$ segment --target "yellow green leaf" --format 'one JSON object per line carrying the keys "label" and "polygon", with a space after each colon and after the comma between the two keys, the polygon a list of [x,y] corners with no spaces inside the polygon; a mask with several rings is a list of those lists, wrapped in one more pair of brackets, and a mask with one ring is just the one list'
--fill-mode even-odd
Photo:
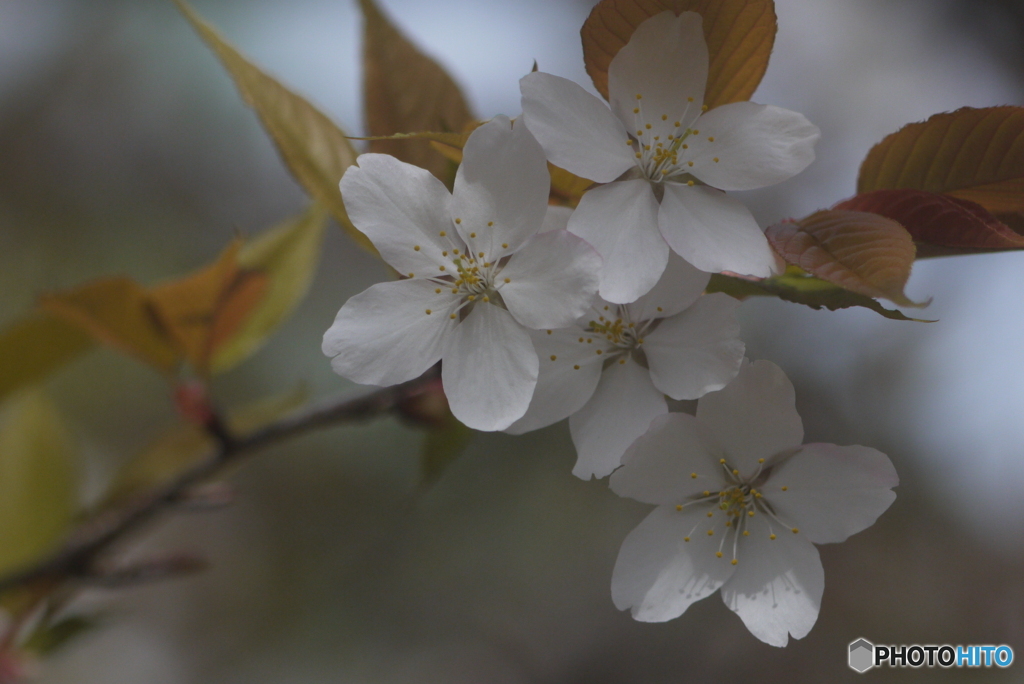
{"label": "yellow green leaf", "polygon": [[420,465],[422,484],[427,485],[437,480],[448,466],[458,458],[468,445],[474,435],[474,431],[464,425],[448,411],[442,425],[429,429],[424,437],[421,448]]}
{"label": "yellow green leaf", "polygon": [[903,293],[915,256],[915,246],[909,233],[896,221],[872,213],[840,210],[823,210],[797,221],[786,221],[769,227],[765,233],[774,250],[789,263],[826,281],[853,292],[873,298],[884,297],[901,306],[924,306],[911,301]]}
{"label": "yellow green leaf", "polygon": [[40,307],[49,314],[85,332],[98,341],[135,356],[144,362],[166,373],[174,369],[181,358],[176,341],[163,325],[152,305],[147,291],[133,280],[122,277],[112,277],[89,282],[72,290],[44,295],[40,300]]}
{"label": "yellow green leaf", "polygon": [[604,97],[608,97],[608,67],[620,48],[627,43],[635,28],[646,19],[666,10],[673,10],[677,15],[685,11],[694,11],[701,15],[710,58],[708,81],[704,101],[709,108],[737,101],[749,100],[765,73],[777,30],[777,23],[773,0],[602,0],[593,9],[581,29],[585,66],[597,89]]}
{"label": "yellow green leaf", "polygon": [[19,389],[39,381],[92,347],[94,343],[93,338],[78,327],[58,318],[39,312],[18,321],[0,333],[0,359],[4,359],[0,367],[0,401]]}
{"label": "yellow green leaf", "polygon": [[109,489],[104,501],[104,507],[110,506],[168,481],[198,462],[215,448],[216,444],[213,438],[200,426],[189,423],[182,423],[171,428],[152,443],[118,472]]}
{"label": "yellow green leaf", "polygon": [[184,0],[173,0],[200,36],[215,53],[234,80],[244,101],[254,109],[276,145],[289,170],[312,197],[325,206],[351,238],[376,255],[375,250],[369,240],[352,225],[347,215],[339,188],[339,182],[346,169],[355,162],[357,154],[343,131],[324,114],[305,99],[292,91],[254,65],[196,13]]}
{"label": "yellow green leaf", "polygon": [[56,410],[39,390],[28,390],[11,398],[0,410],[0,541],[0,576],[30,564],[54,548],[69,531],[77,511],[77,471],[71,442]]}
{"label": "yellow green leaf", "polygon": [[884,139],[871,150],[861,166],[858,182],[858,194],[881,189],[913,189],[946,194],[976,203],[996,215],[1024,211],[1024,107],[1001,106],[979,109],[966,107],[949,113],[937,114],[923,122],[909,124]]}
{"label": "yellow green leaf", "polygon": [[[372,0],[360,0],[364,21],[364,96],[367,127],[371,136],[383,136],[409,131],[460,132],[474,119],[459,88],[449,74],[435,61],[423,53],[404,36]],[[453,168],[449,161],[425,143],[413,139],[401,140],[372,140],[370,151],[390,154],[401,160],[427,169],[444,182],[451,181]]]}
{"label": "yellow green leaf", "polygon": [[227,421],[232,434],[243,435],[253,432],[302,407],[309,399],[309,391],[307,387],[300,384],[287,393],[272,396],[254,401],[230,412]]}
{"label": "yellow green leaf", "polygon": [[266,279],[266,288],[259,300],[232,332],[216,343],[210,365],[212,373],[222,372],[236,365],[256,351],[305,296],[316,272],[326,223],[326,211],[315,202],[306,212],[281,224],[243,245],[237,255],[238,265],[244,272],[259,275]]}

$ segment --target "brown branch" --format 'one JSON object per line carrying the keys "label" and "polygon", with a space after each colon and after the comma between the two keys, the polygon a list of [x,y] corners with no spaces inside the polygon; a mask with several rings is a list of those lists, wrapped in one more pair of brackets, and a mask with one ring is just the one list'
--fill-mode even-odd
{"label": "brown branch", "polygon": [[97,561],[104,552],[165,510],[181,500],[187,491],[214,476],[227,466],[263,448],[318,428],[367,420],[393,412],[437,380],[438,374],[436,367],[419,378],[356,398],[333,399],[300,410],[247,435],[235,437],[216,418],[208,429],[219,445],[209,456],[168,482],[143,495],[136,497],[120,508],[101,512],[83,523],[70,537],[63,547],[37,564],[0,579],[0,595],[15,588],[46,582],[58,584],[67,579],[92,575],[98,567]]}

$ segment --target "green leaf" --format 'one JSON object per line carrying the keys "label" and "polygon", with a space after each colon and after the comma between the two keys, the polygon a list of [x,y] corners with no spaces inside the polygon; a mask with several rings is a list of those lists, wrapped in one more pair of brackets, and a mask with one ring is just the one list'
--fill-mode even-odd
{"label": "green leaf", "polygon": [[421,477],[421,485],[428,485],[436,481],[452,462],[458,458],[468,445],[474,435],[474,431],[464,425],[448,412],[441,426],[429,429],[423,440],[420,459]]}
{"label": "green leaf", "polygon": [[855,307],[867,308],[891,320],[923,322],[935,322],[923,319],[909,318],[899,311],[887,309],[874,299],[848,290],[810,275],[796,267],[790,266],[784,274],[756,281],[719,274],[713,274],[706,292],[723,292],[738,299],[754,296],[774,296],[784,300],[805,305],[817,310],[824,308],[835,311],[839,309]]}
{"label": "green leaf", "polygon": [[276,145],[287,167],[311,196],[325,207],[352,239],[372,253],[376,252],[369,240],[350,223],[339,188],[339,182],[346,169],[355,162],[357,154],[343,131],[325,115],[305,99],[287,88],[253,64],[224,39],[212,26],[207,23],[183,0],[173,0],[200,36],[215,53],[234,80],[244,101],[254,109]]}
{"label": "green leaf", "polygon": [[15,391],[40,381],[94,346],[93,338],[78,327],[58,318],[42,313],[34,313],[0,332],[0,359],[4,359],[0,367],[0,401],[4,400]]}
{"label": "green leaf", "polygon": [[[371,136],[384,136],[405,131],[437,131],[460,133],[473,121],[473,116],[458,86],[442,66],[423,53],[400,32],[372,0],[359,0],[364,17],[364,95],[366,124]],[[452,164],[428,145],[411,139],[407,140],[375,138],[371,143],[369,151],[390,154],[401,160],[429,170],[445,183],[452,180]]]}
{"label": "green leaf", "polygon": [[218,373],[233,367],[256,351],[304,298],[317,271],[326,222],[326,211],[315,202],[307,211],[295,218],[285,222],[243,245],[237,256],[239,267],[248,272],[263,275],[268,279],[265,294],[230,336],[218,344],[211,363],[211,372]]}
{"label": "green leaf", "polygon": [[665,10],[673,10],[677,15],[685,11],[694,11],[701,15],[710,58],[708,81],[703,102],[710,108],[733,102],[749,100],[765,73],[777,30],[777,23],[773,0],[602,0],[594,8],[581,29],[585,66],[597,89],[604,97],[608,97],[608,68],[614,56],[628,41],[636,27],[645,20]]}
{"label": "green leaf", "polygon": [[51,623],[43,622],[39,624],[22,646],[24,650],[40,656],[49,656],[68,644],[76,638],[99,626],[99,622],[95,617],[78,615],[74,615]]}
{"label": "green leaf", "polygon": [[39,390],[28,390],[11,398],[0,410],[0,541],[0,575],[7,574],[30,564],[52,550],[69,532],[77,511],[77,469],[70,439],[55,408]]}

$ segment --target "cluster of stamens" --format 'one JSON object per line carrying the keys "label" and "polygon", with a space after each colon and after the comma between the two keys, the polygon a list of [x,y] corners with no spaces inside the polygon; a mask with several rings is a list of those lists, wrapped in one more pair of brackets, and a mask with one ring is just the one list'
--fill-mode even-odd
{"label": "cluster of stamens", "polygon": [[[729,466],[725,458],[719,460],[725,475],[725,485],[717,491],[706,490],[699,496],[675,507],[678,512],[691,506],[700,505],[710,506],[706,517],[714,518],[717,511],[725,517],[724,532],[715,556],[723,559],[725,544],[731,540],[732,551],[731,564],[738,565],[737,550],[740,537],[750,536],[748,521],[758,515],[763,515],[768,519],[769,540],[777,539],[773,522],[794,534],[799,533],[799,529],[783,522],[764,498],[763,491],[755,487],[761,476],[765,460],[761,458],[756,472],[750,478],[742,478],[738,469]],[[684,538],[684,542],[688,542],[701,524],[697,523]],[[706,531],[709,537],[716,535],[714,522]],[[691,473],[691,478],[697,479],[701,477],[696,473]],[[780,491],[787,491],[788,487],[783,486]]]}
{"label": "cluster of stamens", "polygon": [[[686,119],[690,106],[696,102],[694,97],[687,97],[687,105],[679,116],[673,120],[673,132],[665,135],[665,140],[661,140],[661,135],[655,135],[652,124],[646,121],[643,109],[642,94],[636,94],[636,104],[633,109],[635,133],[626,143],[634,149],[638,165],[645,177],[653,181],[665,181],[686,182],[690,187],[696,183],[692,177],[687,178],[695,162],[685,160],[686,152],[689,148],[688,139],[701,133],[699,129],[683,128],[682,121]],[[663,113],[659,117],[664,123],[670,119],[669,114]],[[703,104],[701,111],[707,111],[707,106]],[[708,142],[714,142],[714,137],[708,137]],[[712,161],[719,162],[716,156]]]}

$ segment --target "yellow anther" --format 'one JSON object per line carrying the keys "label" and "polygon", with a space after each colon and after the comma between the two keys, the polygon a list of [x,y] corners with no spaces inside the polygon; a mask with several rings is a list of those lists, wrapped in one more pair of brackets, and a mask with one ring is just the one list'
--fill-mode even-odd
{"label": "yellow anther", "polygon": [[506,277],[503,282],[506,283],[506,284],[511,282],[511,279]]}
{"label": "yellow anther", "polygon": [[710,491],[706,490],[703,492],[703,496],[710,496]]}
{"label": "yellow anther", "polygon": [[580,368],[580,366],[578,365],[574,365],[574,369],[577,370],[581,369]]}
{"label": "yellow anther", "polygon": [[439,234],[442,237],[446,237],[446,231],[440,231]]}
{"label": "yellow anther", "polygon": [[587,340],[586,340],[588,344],[592,343],[593,339],[591,338],[587,338]]}
{"label": "yellow anther", "polygon": [[460,254],[459,249],[455,248],[454,250],[453,248],[453,254],[458,255]]}
{"label": "yellow anther", "polygon": [[489,296],[484,295],[482,299],[483,302],[488,302],[490,301]]}
{"label": "yellow anther", "polygon": [[435,291],[436,294],[440,294],[441,292],[441,288],[436,288]]}
{"label": "yellow anther", "polygon": [[447,251],[443,251],[441,255],[446,257],[448,254],[448,252]]}
{"label": "yellow anther", "polygon": [[485,254],[484,252],[479,252],[478,254],[478,258],[483,258]]}
{"label": "yellow anther", "polygon": [[704,104],[706,105],[702,105],[702,112],[706,112],[708,109],[708,105]]}
{"label": "yellow anther", "polygon": [[551,355],[550,358],[551,361],[555,361],[557,357],[556,355]]}
{"label": "yellow anther", "polygon": [[723,557],[723,553],[721,551],[717,551],[719,552],[716,552],[716,557],[721,558]]}
{"label": "yellow anther", "polygon": [[550,335],[554,332],[552,330],[548,330],[546,331],[548,335]]}
{"label": "yellow anther", "polygon": [[713,157],[713,162],[717,163],[719,162],[719,158],[715,157],[714,159]]}
{"label": "yellow anther", "polygon": [[738,560],[734,558],[734,559],[731,560],[731,564],[735,566],[736,565],[738,564]]}
{"label": "yellow anther", "polygon": [[757,492],[754,494],[755,498],[761,498],[764,496],[759,492]]}
{"label": "yellow anther", "polygon": [[645,124],[645,129],[650,130],[652,128],[651,124]]}
{"label": "yellow anther", "polygon": [[694,162],[692,161],[687,162],[687,163],[689,167],[693,167],[694,166]]}
{"label": "yellow anther", "polygon": [[642,153],[637,152],[636,154],[635,152],[635,156],[637,159],[641,159],[642,157]]}
{"label": "yellow anther", "polygon": [[713,536],[714,532],[714,530],[713,529],[709,529],[707,532],[708,537],[709,536]]}
{"label": "yellow anther", "polygon": [[637,100],[641,100],[642,99],[642,95],[641,94],[637,94],[636,97]]}
{"label": "yellow anther", "polygon": [[[443,265],[442,264],[439,268],[440,271],[445,271],[446,269],[447,268]],[[413,274],[410,274],[410,278],[412,275]]]}
{"label": "yellow anther", "polygon": [[662,175],[668,175],[670,172],[670,170],[666,168],[667,169],[662,169],[661,172]]}
{"label": "yellow anther", "polygon": [[[415,274],[410,272],[408,275],[409,278],[411,278],[415,277]],[[442,269],[443,271],[443,266]]]}
{"label": "yellow anther", "polygon": [[661,119],[664,121],[668,119],[667,114],[663,114],[661,117]]}
{"label": "yellow anther", "polygon": [[486,224],[490,227],[493,226],[494,222],[492,221],[490,221]]}
{"label": "yellow anther", "polygon": [[429,315],[432,313],[431,309],[426,309],[425,312],[428,316]]}
{"label": "yellow anther", "polygon": [[688,182],[687,180],[687,185],[691,187],[695,185],[694,181],[693,180],[689,180]]}
{"label": "yellow anther", "polygon": [[744,530],[743,535],[744,536],[749,536],[749,530]]}
{"label": "yellow anther", "polygon": [[732,526],[732,522],[731,520],[727,520],[725,524],[726,527],[730,527]]}
{"label": "yellow anther", "polygon": [[690,474],[692,479],[696,479],[697,477],[697,473],[694,472]]}
{"label": "yellow anther", "polygon": [[459,292],[458,288],[452,288],[451,291],[453,294],[457,294]]}
{"label": "yellow anther", "polygon": [[693,129],[692,132],[694,135],[698,135],[699,134],[699,130],[695,129]]}
{"label": "yellow anther", "polygon": [[722,458],[721,460],[720,458],[720,464],[724,464],[723,465],[726,463],[726,459]]}
{"label": "yellow anther", "polygon": [[755,515],[755,511],[751,510],[749,510],[748,513],[748,517],[752,517]]}
{"label": "yellow anther", "polygon": [[687,101],[691,103],[695,101],[693,97],[689,97],[688,96]]}
{"label": "yellow anther", "polygon": [[770,540],[775,540],[776,538],[776,536],[773,532],[769,537]]}
{"label": "yellow anther", "polygon": [[683,143],[685,144],[682,145],[682,149],[688,149],[688,144]]}
{"label": "yellow anther", "polygon": [[470,238],[476,238],[476,234],[475,232],[471,232],[470,234]]}
{"label": "yellow anther", "polygon": [[674,127],[681,127],[681,122],[679,121],[675,121],[674,123]]}
{"label": "yellow anther", "polygon": [[765,461],[765,459],[763,458],[759,458],[758,461],[759,464],[763,464]]}
{"label": "yellow anther", "polygon": [[507,249],[509,247],[508,243],[502,243],[502,247],[503,249]]}
{"label": "yellow anther", "polygon": [[603,354],[603,351],[601,349],[597,349],[596,352],[597,355],[599,355]]}
{"label": "yellow anther", "polygon": [[663,310],[663,308],[659,306],[660,307],[656,307],[656,309],[658,312],[662,312]]}
{"label": "yellow anther", "polygon": [[644,145],[643,149],[646,151],[650,151],[651,150],[651,146],[649,145]]}
{"label": "yellow anther", "polygon": [[625,358],[621,358],[619,361],[620,366],[621,365],[625,365],[626,364],[626,360]]}
{"label": "yellow anther", "polygon": [[[660,136],[654,136],[653,140],[654,139],[656,141],[660,140]],[[660,147],[663,145],[659,144],[658,147]]]}
{"label": "yellow anther", "polygon": [[470,301],[475,301],[476,297],[475,295],[470,295],[466,298]]}
{"label": "yellow anther", "polygon": [[713,517],[713,511],[709,511],[706,516],[710,518]]}
{"label": "yellow anther", "polygon": [[788,491],[788,486],[782,486],[781,489],[783,491]]}
{"label": "yellow anther", "polygon": [[414,251],[420,251],[421,247],[417,245],[415,246],[414,247]]}
{"label": "yellow anther", "polygon": [[636,114],[638,114],[640,111],[641,110],[637,107],[633,109],[633,113]]}
{"label": "yellow anther", "polygon": [[679,504],[675,507],[677,511],[682,511],[683,509],[683,505]]}
{"label": "yellow anther", "polygon": [[708,139],[709,142],[714,142],[715,140],[714,136],[709,136]]}
{"label": "yellow anther", "polygon": [[738,469],[734,469],[733,468],[732,473],[734,476],[738,476],[739,475],[739,471]]}
{"label": "yellow anther", "polygon": [[[688,542],[690,541],[690,537],[686,536],[688,537],[684,537],[684,542]],[[679,508],[681,509],[681,505]]]}
{"label": "yellow anther", "polygon": [[799,529],[797,528],[792,528],[791,532],[795,534],[799,533]]}
{"label": "yellow anther", "polygon": [[456,224],[461,224],[462,222],[461,218],[456,218],[455,221]]}
{"label": "yellow anther", "polygon": [[643,131],[641,130],[637,130],[636,134],[637,136],[641,136],[643,135]]}

